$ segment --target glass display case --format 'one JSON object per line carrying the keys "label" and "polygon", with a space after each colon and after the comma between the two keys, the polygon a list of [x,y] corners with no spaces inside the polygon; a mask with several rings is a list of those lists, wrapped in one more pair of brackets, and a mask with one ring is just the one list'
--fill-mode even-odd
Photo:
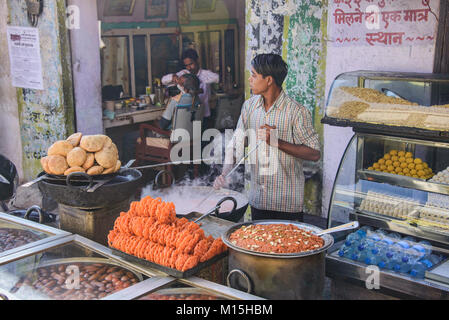
{"label": "glass display case", "polygon": [[[326,274],[333,279],[346,279],[358,282],[364,287],[371,270],[379,271],[381,287],[394,296],[445,299],[449,291],[449,141],[447,134],[449,128],[449,117],[446,121],[447,128],[426,126],[426,115],[445,116],[447,106],[431,107],[436,104],[443,105],[449,101],[449,79],[445,76],[364,72],[351,72],[340,76],[335,80],[330,93],[326,115],[322,122],[338,126],[351,126],[355,134],[350,141],[341,160],[333,188],[328,215],[328,227],[356,220],[363,226],[357,232],[343,232],[335,234],[335,244],[326,257]],[[361,109],[359,103],[344,104],[350,99],[347,93],[358,94],[367,88],[376,90],[359,102],[369,104]],[[401,109],[400,103],[406,101],[417,103],[409,110]],[[395,102],[394,106],[390,102],[374,103],[370,102],[380,97],[379,92],[383,94],[383,100]],[[374,113],[371,119],[362,118],[366,112]],[[395,116],[395,110],[402,110],[403,118]],[[335,102],[344,96],[348,100]],[[405,118],[405,122],[394,121]],[[409,122],[412,118],[418,122]],[[372,121],[376,118],[383,121]]]}
{"label": "glass display case", "polygon": [[105,300],[265,300],[263,298],[250,294],[225,286],[197,277],[191,277],[187,279],[178,279],[171,277],[156,277],[146,280],[132,288],[129,288],[110,296]]}
{"label": "glass display case", "polygon": [[14,253],[0,259],[0,293],[3,299],[38,300],[94,300],[101,299],[137,284],[148,278],[155,276],[166,276],[160,272],[141,268],[131,264],[112,254],[110,249],[78,235],[69,235],[67,237]]}
{"label": "glass display case", "polygon": [[379,128],[396,132],[413,132],[419,135],[441,136],[449,137],[449,75],[436,74],[403,73],[389,72],[355,71],[341,74],[334,80],[329,93],[326,110],[326,115],[321,122],[339,126],[348,126],[375,130]]}
{"label": "glass display case", "polygon": [[0,258],[34,246],[38,246],[53,240],[70,235],[70,233],[41,224],[28,220],[3,213],[0,212]]}

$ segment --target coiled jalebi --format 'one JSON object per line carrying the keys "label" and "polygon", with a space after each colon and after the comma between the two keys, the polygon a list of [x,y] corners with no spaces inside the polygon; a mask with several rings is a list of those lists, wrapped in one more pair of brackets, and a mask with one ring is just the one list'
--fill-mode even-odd
{"label": "coiled jalebi", "polygon": [[133,201],[128,212],[122,212],[119,217],[115,220],[113,229],[108,234],[108,243],[110,247],[163,266],[183,271],[188,270],[227,250],[227,248],[220,238],[215,239],[211,236],[206,237],[204,232],[199,225],[184,218],[177,218],[174,203],[165,203],[159,198],[154,199],[148,196],[139,201]]}

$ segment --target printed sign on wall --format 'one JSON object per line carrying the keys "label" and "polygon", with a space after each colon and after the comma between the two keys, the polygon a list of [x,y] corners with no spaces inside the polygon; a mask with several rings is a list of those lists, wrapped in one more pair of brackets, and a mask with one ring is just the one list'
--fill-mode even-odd
{"label": "printed sign on wall", "polygon": [[44,90],[43,81],[41,59],[39,36],[38,28],[22,27],[7,27],[7,35],[10,60],[12,84],[15,87],[39,90]]}
{"label": "printed sign on wall", "polygon": [[338,46],[394,46],[427,45],[435,40],[437,21],[436,13],[438,12],[439,0],[330,0],[329,20],[331,45]]}

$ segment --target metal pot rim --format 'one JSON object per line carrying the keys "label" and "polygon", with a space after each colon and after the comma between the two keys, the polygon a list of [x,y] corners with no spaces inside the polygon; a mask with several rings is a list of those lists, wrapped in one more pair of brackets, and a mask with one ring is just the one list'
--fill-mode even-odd
{"label": "metal pot rim", "polygon": [[178,190],[182,191],[182,190],[191,188],[195,189],[199,191],[204,191],[205,194],[214,188],[214,195],[224,197],[229,196],[234,197],[237,201],[237,205],[236,210],[240,209],[248,205],[248,197],[243,193],[235,191],[230,189],[222,188],[217,190],[212,186],[199,186],[179,185],[174,185],[156,190],[161,193],[173,191],[174,190]]}
{"label": "metal pot rim", "polygon": [[323,246],[319,249],[313,250],[297,253],[287,253],[283,254],[277,253],[266,253],[253,251],[242,248],[235,245],[230,242],[229,238],[232,233],[238,229],[243,226],[253,225],[270,224],[291,224],[296,226],[302,229],[316,233],[323,231],[321,228],[308,224],[295,221],[287,220],[274,220],[262,220],[250,221],[236,224],[232,226],[223,234],[222,239],[225,244],[230,248],[236,251],[247,254],[264,257],[273,258],[278,258],[287,259],[304,257],[318,254],[325,251],[332,246],[334,242],[334,238],[329,234],[325,234],[321,236],[325,242]]}

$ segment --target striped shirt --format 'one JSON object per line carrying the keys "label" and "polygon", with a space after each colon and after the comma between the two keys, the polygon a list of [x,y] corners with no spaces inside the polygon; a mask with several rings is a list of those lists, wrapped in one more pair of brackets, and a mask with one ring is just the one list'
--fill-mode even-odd
{"label": "striped shirt", "polygon": [[[257,209],[287,212],[302,212],[304,196],[304,186],[305,180],[303,170],[303,161],[263,142],[258,149],[248,159],[251,175],[249,198],[249,204]],[[310,112],[304,107],[281,91],[280,95],[269,110],[265,111],[263,103],[263,97],[259,95],[253,96],[244,103],[234,136],[231,143],[236,150],[236,159],[241,159],[243,147],[242,132],[255,132],[262,126],[266,124],[276,127],[279,139],[297,145],[304,145],[316,150],[320,150],[319,136],[314,129]],[[253,150],[255,139],[250,136],[248,150]],[[266,154],[270,155],[267,160]]]}

